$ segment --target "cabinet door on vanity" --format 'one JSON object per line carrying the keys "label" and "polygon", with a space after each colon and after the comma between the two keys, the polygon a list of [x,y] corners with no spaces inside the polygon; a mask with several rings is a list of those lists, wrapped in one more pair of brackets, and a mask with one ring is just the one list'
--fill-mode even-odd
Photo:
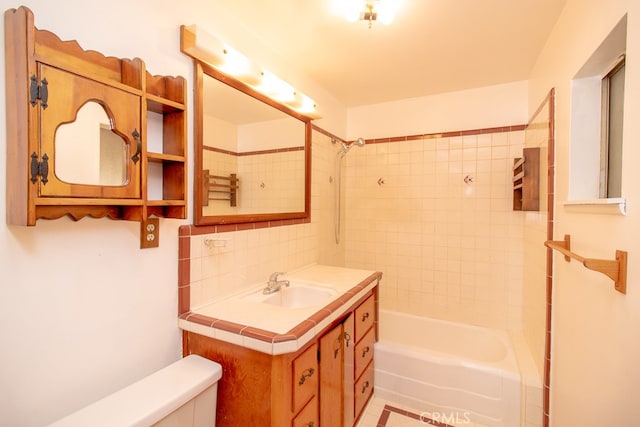
{"label": "cabinet door on vanity", "polygon": [[342,426],[343,398],[342,380],[343,378],[343,354],[342,345],[343,325],[339,324],[320,338],[320,421],[322,425],[333,426]]}
{"label": "cabinet door on vanity", "polygon": [[354,365],[353,345],[352,338],[354,331],[353,315],[350,314],[344,321],[336,326],[320,338],[320,421],[323,426],[353,426],[354,418],[353,383]]}

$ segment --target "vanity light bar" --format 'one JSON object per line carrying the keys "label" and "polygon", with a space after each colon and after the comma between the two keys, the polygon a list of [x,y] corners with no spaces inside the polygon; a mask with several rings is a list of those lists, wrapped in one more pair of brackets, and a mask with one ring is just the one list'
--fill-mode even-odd
{"label": "vanity light bar", "polygon": [[181,30],[181,50],[189,55],[214,67],[220,71],[239,80],[272,99],[291,108],[301,114],[313,119],[320,118],[317,104],[309,97],[297,91],[294,87],[267,70],[262,70],[241,53],[194,25],[188,26],[182,25]]}

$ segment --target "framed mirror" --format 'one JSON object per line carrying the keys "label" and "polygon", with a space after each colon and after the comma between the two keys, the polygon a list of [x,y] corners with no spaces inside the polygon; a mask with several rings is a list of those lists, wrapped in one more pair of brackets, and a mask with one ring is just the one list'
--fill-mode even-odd
{"label": "framed mirror", "polygon": [[229,224],[264,221],[308,218],[310,213],[310,189],[311,129],[310,119],[274,101],[245,84],[222,73],[207,64],[195,60],[195,137],[194,224],[200,225]]}

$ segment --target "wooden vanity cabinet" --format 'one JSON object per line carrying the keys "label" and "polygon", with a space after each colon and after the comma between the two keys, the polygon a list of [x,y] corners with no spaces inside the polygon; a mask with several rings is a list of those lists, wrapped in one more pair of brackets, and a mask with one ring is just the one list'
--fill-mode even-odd
{"label": "wooden vanity cabinet", "polygon": [[[27,7],[5,11],[5,49],[7,140],[7,224],[34,226],[37,219],[56,219],[68,214],[74,221],[86,216],[143,221],[151,217],[186,218],[187,171],[186,146],[187,125],[186,82],[183,77],[153,76],[147,72],[143,61],[137,58],[131,60],[105,56],[95,51],[84,51],[76,41],[62,41],[54,33],[34,27],[34,15]],[[93,149],[98,163],[110,154],[124,171],[115,173],[120,180],[106,182],[94,176],[99,168],[94,158],[87,155],[88,141],[98,140],[99,150]],[[77,127],[64,142],[68,148],[66,157],[62,156],[62,128],[82,123],[80,114],[88,104],[96,104],[105,119],[92,118],[88,128]],[[112,154],[100,152],[106,143],[100,138],[104,129],[123,145]],[[74,169],[87,169],[84,176],[76,181]],[[158,141],[150,138],[148,124],[161,129],[153,132]]]}
{"label": "wooden vanity cabinet", "polygon": [[216,425],[221,427],[250,426],[268,426],[279,427],[293,425],[310,426],[318,426],[318,379],[317,344],[313,341],[296,353],[272,355],[190,332],[185,332],[185,354],[197,354],[219,363],[223,369],[223,374],[218,386]]}
{"label": "wooden vanity cabinet", "polygon": [[[217,425],[222,427],[244,425],[281,427],[286,426],[325,427],[354,426],[373,391],[373,344],[376,338],[375,327],[376,313],[375,288],[302,348],[294,353],[279,355],[271,355],[184,330],[184,355],[197,354],[222,364],[223,373],[218,385]],[[359,357],[360,352],[365,352],[365,357]]]}

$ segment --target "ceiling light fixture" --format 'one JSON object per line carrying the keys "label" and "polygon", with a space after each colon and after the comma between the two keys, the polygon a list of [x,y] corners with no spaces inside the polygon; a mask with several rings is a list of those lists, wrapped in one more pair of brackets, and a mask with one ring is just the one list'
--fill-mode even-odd
{"label": "ceiling light fixture", "polygon": [[366,21],[370,29],[374,21],[380,22],[386,25],[390,24],[393,20],[400,0],[334,0],[334,8],[350,22],[361,21]]}

